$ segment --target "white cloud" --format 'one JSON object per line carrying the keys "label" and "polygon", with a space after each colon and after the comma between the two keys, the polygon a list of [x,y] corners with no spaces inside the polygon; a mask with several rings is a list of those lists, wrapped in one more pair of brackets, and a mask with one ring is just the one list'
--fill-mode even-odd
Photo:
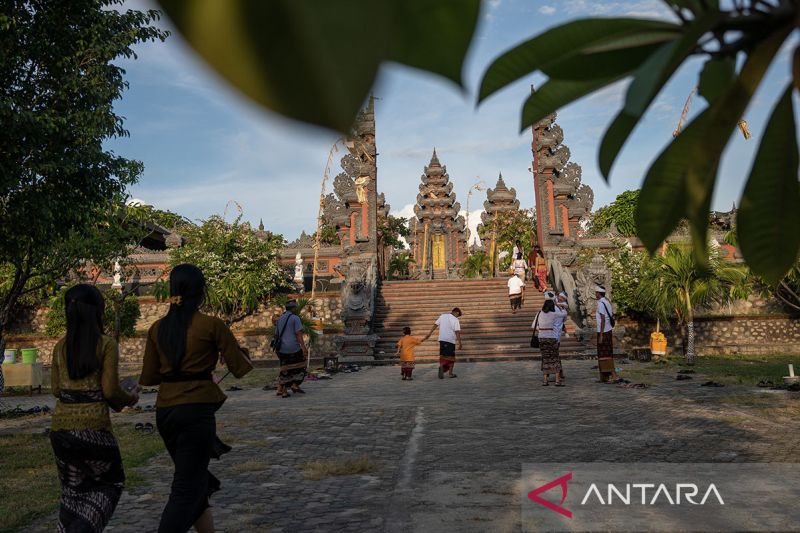
{"label": "white cloud", "polygon": [[549,5],[542,5],[538,10],[538,12],[544,15],[549,16],[555,14],[557,10],[555,6]]}
{"label": "white cloud", "polygon": [[673,13],[661,0],[602,1],[586,0],[568,0],[563,4],[566,12],[573,15],[580,14],[586,14],[596,16],[602,16],[621,15],[633,17],[656,18],[663,18],[676,19]]}

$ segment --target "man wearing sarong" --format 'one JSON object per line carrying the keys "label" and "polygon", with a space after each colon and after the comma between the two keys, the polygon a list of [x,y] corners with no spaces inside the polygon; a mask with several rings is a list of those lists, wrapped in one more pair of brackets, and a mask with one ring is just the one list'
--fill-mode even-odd
{"label": "man wearing sarong", "polygon": [[597,334],[597,348],[598,366],[602,381],[604,373],[608,373],[613,381],[618,379],[615,369],[613,358],[613,345],[612,332],[613,328],[611,321],[613,315],[611,303],[606,297],[606,289],[599,285],[595,287],[595,296],[597,300],[596,314]]}
{"label": "man wearing sarong", "polygon": [[456,307],[449,313],[442,314],[437,320],[427,336],[431,336],[437,327],[440,329],[438,338],[440,346],[440,354],[438,374],[439,379],[443,379],[446,372],[451,379],[457,377],[453,372],[454,365],[456,360],[456,343],[459,350],[462,349],[459,318],[462,314],[460,309]]}
{"label": "man wearing sarong", "polygon": [[512,311],[512,315],[516,313],[517,309],[521,308],[524,295],[525,284],[523,280],[524,278],[524,269],[522,276],[515,274],[510,277],[507,283],[509,292],[509,298]]}
{"label": "man wearing sarong", "polygon": [[276,324],[276,333],[281,336],[281,343],[278,355],[280,362],[280,374],[279,372],[277,395],[284,397],[289,397],[288,386],[294,394],[305,393],[300,387],[307,373],[306,369],[308,354],[303,338],[304,328],[298,314],[298,304],[296,300],[289,300],[285,306],[286,311],[279,319]]}

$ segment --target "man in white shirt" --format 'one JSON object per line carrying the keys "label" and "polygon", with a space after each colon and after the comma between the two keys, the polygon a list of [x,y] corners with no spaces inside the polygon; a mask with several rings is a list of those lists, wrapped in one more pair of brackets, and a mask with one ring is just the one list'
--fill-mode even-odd
{"label": "man in white shirt", "polygon": [[509,296],[512,312],[512,314],[515,314],[517,309],[521,308],[524,295],[525,284],[522,278],[516,274],[513,274],[509,279],[507,283],[509,291]]}
{"label": "man in white shirt", "polygon": [[615,365],[613,359],[613,342],[612,333],[613,327],[611,323],[613,315],[612,307],[610,302],[606,297],[606,289],[599,285],[595,287],[595,296],[597,300],[596,314],[597,336],[597,347],[598,365],[602,381],[604,373],[609,373],[612,380],[618,379],[615,369]]}
{"label": "man in white shirt", "polygon": [[457,377],[453,372],[454,365],[456,360],[456,342],[459,350],[462,349],[459,318],[462,314],[460,309],[456,307],[449,313],[445,313],[439,316],[428,335],[429,336],[438,328],[440,329],[438,338],[440,346],[440,356],[438,374],[439,379],[443,379],[445,372],[447,372],[449,377],[453,378]]}

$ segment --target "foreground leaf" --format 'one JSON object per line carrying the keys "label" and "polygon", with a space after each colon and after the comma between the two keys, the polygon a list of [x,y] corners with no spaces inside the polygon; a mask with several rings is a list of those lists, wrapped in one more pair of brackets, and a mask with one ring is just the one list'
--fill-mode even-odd
{"label": "foreground leaf", "polygon": [[706,62],[700,75],[698,87],[699,94],[705,98],[709,103],[713,103],[716,99],[722,95],[735,77],[735,61],[731,58],[712,58]]}
{"label": "foreground leaf", "polygon": [[604,135],[599,152],[599,164],[603,177],[608,180],[613,163],[638,122],[656,97],[664,85],[695,48],[697,39],[711,28],[716,19],[716,15],[707,15],[692,23],[680,39],[661,45],[637,70],[627,92],[625,105]]}
{"label": "foreground leaf", "polygon": [[650,168],[644,182],[636,212],[636,223],[640,238],[652,254],[677,224],[682,214],[690,221],[696,260],[701,263],[707,259],[707,243],[708,211],[720,157],[738,120],[752,97],[772,59],[789,33],[788,29],[775,34],[761,42],[749,55],[739,76],[722,97],[697,117],[659,156]]}
{"label": "foreground leaf", "polygon": [[673,31],[678,33],[680,26],[667,22],[626,18],[595,18],[577,20],[549,30],[536,37],[521,44],[498,57],[489,67],[484,75],[479,92],[478,102],[482,101],[495,92],[528,74],[559,62],[592,46],[643,33]]}
{"label": "foreground leaf", "polygon": [[777,283],[796,262],[800,245],[800,185],[798,181],[798,152],[792,95],[792,85],[790,84],[774,108],[766,128],[741,200],[741,205],[737,215],[738,238],[743,255],[752,269],[771,283]]}
{"label": "foreground leaf", "polygon": [[196,0],[192,2],[177,0],[158,0],[164,9],[191,46],[225,78],[245,94],[266,107],[291,118],[347,132],[374,82],[380,62],[390,60],[438,73],[460,84],[462,64],[476,25],[479,9],[479,0],[343,0],[336,2],[309,0],[276,0],[257,2],[238,0]]}
{"label": "foreground leaf", "polygon": [[624,76],[616,76],[611,78],[591,79],[582,81],[553,79],[548,81],[534,93],[530,95],[523,105],[520,130],[524,130],[563,106],[588,94],[617,81]]}

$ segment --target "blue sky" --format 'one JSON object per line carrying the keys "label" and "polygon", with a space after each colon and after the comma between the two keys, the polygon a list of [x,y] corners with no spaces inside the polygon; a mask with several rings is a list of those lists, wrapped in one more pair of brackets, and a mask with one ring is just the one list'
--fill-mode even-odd
{"label": "blue sky", "polygon": [[[263,218],[265,226],[292,241],[301,230],[314,231],[323,169],[336,134],[289,121],[252,104],[224,82],[175,33],[164,43],[149,43],[137,47],[138,60],[121,62],[131,87],[115,107],[125,118],[130,137],[112,141],[109,146],[118,153],[145,162],[143,178],[129,191],[133,197],[197,220],[224,211],[229,200],[241,205],[246,220],[256,223]],[[467,190],[480,179],[492,188],[500,171],[509,187],[515,187],[523,208],[533,206],[530,130],[518,134],[520,109],[532,83],[541,85],[543,77],[524,79],[495,95],[476,109],[475,96],[481,75],[494,57],[522,41],[550,27],[578,17],[603,16],[670,17],[661,0],[601,1],[581,0],[491,0],[484,3],[480,23],[465,67],[466,93],[439,77],[397,65],[385,64],[375,87],[379,189],[384,192],[394,214],[409,215],[417,193],[420,176],[435,146],[442,163],[446,165],[462,208],[466,208]],[[639,186],[651,161],[671,139],[685,100],[695,83],[701,60],[693,60],[674,76],[641,123],[615,165],[609,185],[604,182],[597,167],[597,149],[605,129],[621,105],[628,81],[621,82],[562,109],[557,116],[573,158],[583,169],[583,181],[595,189],[595,209],[613,200],[618,193]],[[712,208],[726,211],[740,196],[760,136],[773,104],[789,77],[791,47],[785,46],[745,116],[755,138],[747,142],[737,133],[728,144]],[[471,226],[475,224],[486,193],[475,192],[470,203]],[[130,8],[153,8],[148,0],[130,0]],[[690,116],[704,108],[703,99],[695,96]]]}

